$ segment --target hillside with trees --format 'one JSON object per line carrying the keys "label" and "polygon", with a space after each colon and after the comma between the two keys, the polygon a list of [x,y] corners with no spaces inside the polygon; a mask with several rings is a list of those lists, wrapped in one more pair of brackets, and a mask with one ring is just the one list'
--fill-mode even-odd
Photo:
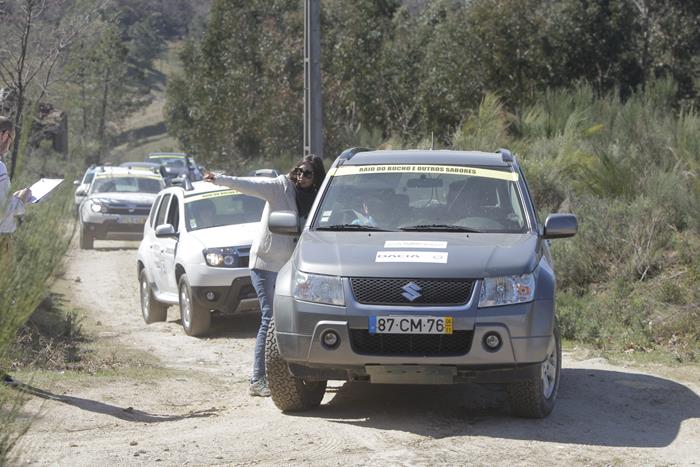
{"label": "hillside with trees", "polygon": [[[697,361],[700,311],[700,181],[700,114],[700,3],[676,0],[584,1],[513,0],[431,1],[365,0],[350,2],[322,1],[322,65],[326,156],[330,158],[346,147],[427,147],[433,137],[438,147],[489,150],[508,146],[521,156],[541,215],[560,210],[578,213],[581,231],[574,240],[553,245],[559,272],[559,316],[565,337],[587,342],[601,349],[643,353],[662,347],[677,361]],[[302,152],[303,69],[302,64],[303,18],[302,2],[270,1],[214,1],[208,25],[200,39],[188,41],[182,53],[183,72],[169,83],[166,113],[169,127],[182,144],[208,164],[233,170],[264,160],[284,164]]]}

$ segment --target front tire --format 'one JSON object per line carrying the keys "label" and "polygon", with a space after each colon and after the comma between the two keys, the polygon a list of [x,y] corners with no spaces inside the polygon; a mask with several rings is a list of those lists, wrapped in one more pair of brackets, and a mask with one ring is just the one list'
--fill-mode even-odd
{"label": "front tire", "polygon": [[280,354],[275,331],[275,322],[273,317],[270,323],[266,339],[265,363],[268,386],[273,401],[278,408],[284,412],[294,412],[310,410],[319,406],[324,397],[327,381],[308,381],[292,376],[289,372],[287,364],[283,359]]}
{"label": "front tire", "polygon": [[161,303],[156,300],[147,278],[145,269],[142,269],[139,276],[140,286],[140,299],[142,315],[146,323],[149,324],[166,321],[167,317],[167,305]]}
{"label": "front tire", "polygon": [[93,249],[94,243],[94,238],[87,229],[84,225],[81,225],[79,235],[80,233],[80,240],[79,245],[81,249]]}
{"label": "front tire", "polygon": [[540,374],[527,381],[513,383],[508,386],[508,393],[512,415],[527,418],[545,418],[551,413],[554,407],[559,386],[561,367],[561,344],[558,323],[555,322],[554,329],[545,361],[540,364]]}
{"label": "front tire", "polygon": [[202,307],[193,300],[191,289],[187,276],[184,273],[180,278],[178,284],[178,293],[180,306],[182,327],[189,336],[199,337],[207,334],[209,330],[211,321],[211,314],[209,310]]}

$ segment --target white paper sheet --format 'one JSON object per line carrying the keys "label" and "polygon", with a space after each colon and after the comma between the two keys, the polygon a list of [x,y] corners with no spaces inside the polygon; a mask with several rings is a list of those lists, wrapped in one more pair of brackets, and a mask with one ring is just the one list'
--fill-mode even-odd
{"label": "white paper sheet", "polygon": [[41,201],[44,197],[58,186],[64,179],[54,179],[42,178],[31,186],[30,189],[32,193],[32,197],[30,199],[29,203],[37,203]]}

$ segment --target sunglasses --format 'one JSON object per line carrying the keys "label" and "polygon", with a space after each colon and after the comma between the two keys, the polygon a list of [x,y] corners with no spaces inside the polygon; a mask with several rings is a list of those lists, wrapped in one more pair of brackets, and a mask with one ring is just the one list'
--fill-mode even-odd
{"label": "sunglasses", "polygon": [[302,176],[306,178],[312,178],[314,174],[315,173],[311,170],[304,170],[300,168],[297,168],[295,171],[296,174]]}

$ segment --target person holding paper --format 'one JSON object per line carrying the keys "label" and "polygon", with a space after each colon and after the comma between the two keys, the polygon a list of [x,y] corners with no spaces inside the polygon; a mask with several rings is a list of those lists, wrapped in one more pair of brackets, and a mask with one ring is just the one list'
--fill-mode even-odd
{"label": "person holding paper", "polygon": [[[31,196],[31,191],[27,189],[21,190],[10,196],[11,188],[9,177],[7,170],[1,158],[10,148],[14,139],[14,129],[12,121],[0,115],[0,257],[8,254],[10,246],[10,234],[16,230],[15,217],[24,213],[24,203],[28,201]],[[0,381],[5,384],[11,385],[15,383],[10,375],[0,368]]]}
{"label": "person holding paper", "polygon": [[8,247],[8,240],[4,237],[12,233],[16,230],[16,226],[15,217],[24,214],[24,205],[32,196],[31,191],[27,188],[18,191],[11,195],[11,185],[8,172],[5,165],[2,160],[2,156],[10,149],[15,136],[14,127],[12,121],[6,117],[0,116],[0,253],[3,253]]}

